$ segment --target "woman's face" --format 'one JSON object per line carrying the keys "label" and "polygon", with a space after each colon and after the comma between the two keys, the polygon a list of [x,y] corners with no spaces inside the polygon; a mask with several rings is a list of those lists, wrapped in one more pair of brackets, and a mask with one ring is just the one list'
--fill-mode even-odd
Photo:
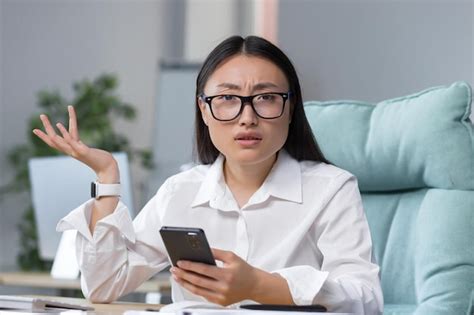
{"label": "woman's face", "polygon": [[[212,116],[209,106],[202,99],[198,100],[204,123],[208,126],[211,139],[216,148],[225,156],[227,161],[242,165],[248,165],[262,163],[272,158],[283,146],[287,138],[290,119],[290,100],[286,101],[283,114],[279,118],[271,119],[264,119],[257,116],[250,104],[246,103],[241,114],[231,121],[218,121]],[[260,57],[241,55],[236,55],[226,60],[220,64],[209,78],[204,88],[204,95],[211,96],[225,94],[248,96],[263,93],[273,92],[286,93],[289,89],[289,85],[285,76],[281,70],[269,60]]]}

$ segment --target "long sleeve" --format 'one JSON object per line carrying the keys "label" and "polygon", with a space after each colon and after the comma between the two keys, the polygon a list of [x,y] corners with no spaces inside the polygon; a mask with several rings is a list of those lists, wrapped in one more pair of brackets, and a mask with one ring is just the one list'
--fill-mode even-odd
{"label": "long sleeve", "polygon": [[323,257],[320,269],[310,266],[295,266],[275,271],[287,280],[294,302],[299,305],[308,304],[323,304],[332,312],[348,312],[358,314],[381,314],[383,309],[383,297],[380,284],[379,273],[379,268],[372,260],[372,244],[368,224],[364,213],[356,179],[353,176],[344,181],[336,194],[327,201],[326,205],[311,228],[310,233]]}
{"label": "long sleeve", "polygon": [[93,200],[88,201],[71,212],[58,223],[57,230],[61,231],[73,229],[78,231],[76,241],[76,254],[81,274],[81,284],[84,295],[93,302],[110,302],[136,289],[139,285],[164,268],[169,264],[158,231],[161,224],[157,209],[166,205],[166,185],[163,185],[158,192],[146,205],[132,223],[127,207],[120,201],[113,213],[97,222],[93,235],[91,235],[89,228]]}

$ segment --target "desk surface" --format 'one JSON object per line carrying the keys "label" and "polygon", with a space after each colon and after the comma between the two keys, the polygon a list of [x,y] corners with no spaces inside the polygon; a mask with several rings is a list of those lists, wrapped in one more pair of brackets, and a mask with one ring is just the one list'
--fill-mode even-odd
{"label": "desk surface", "polygon": [[[42,288],[69,289],[80,289],[80,279],[53,279],[49,273],[31,272],[9,272],[7,273],[0,273],[0,285]],[[170,283],[168,274],[159,274],[156,279],[154,278],[145,282],[138,288],[134,291],[144,293],[151,292],[170,291]]]}
{"label": "desk surface", "polygon": [[[83,312],[79,311],[70,311],[72,312],[63,311],[60,313],[65,314],[71,313],[78,314],[98,314],[102,315],[109,314],[113,315],[117,314],[122,314],[127,311],[145,311],[149,310],[153,311],[157,311],[163,306],[160,304],[138,303],[126,302],[121,302],[119,301],[108,304],[92,303],[86,299],[76,298],[72,298],[53,296],[31,295],[34,297],[46,299],[68,303],[77,305],[93,307],[94,311]],[[0,310],[0,315],[4,313],[9,313],[14,314],[14,312],[20,312],[13,310]],[[59,314],[57,310],[51,310],[50,314]],[[23,313],[28,313],[28,311],[19,311]],[[44,314],[44,310],[40,313]]]}
{"label": "desk surface", "polygon": [[[75,315],[79,314],[90,315],[117,315],[121,314],[128,315],[144,315],[147,313],[141,313],[139,312],[150,311],[157,312],[164,305],[158,304],[137,303],[123,302],[115,302],[108,304],[91,303],[91,302],[85,299],[77,298],[70,298],[51,296],[46,296],[34,295],[34,297],[49,299],[77,305],[94,307],[94,311],[83,312],[79,311],[69,311],[58,313],[57,311],[47,312],[41,312],[42,315],[47,314]],[[196,312],[197,314],[206,315],[242,314],[255,315],[260,315],[305,314],[309,313],[297,312],[260,311],[238,309],[212,310],[201,309]],[[355,314],[341,313],[323,313],[315,312],[311,314],[338,315],[353,315]],[[0,315],[15,314],[16,311],[0,310]],[[28,311],[20,311],[22,314],[29,313]],[[167,315],[171,313],[163,313]],[[153,314],[151,312],[147,314]],[[178,315],[180,312],[176,312]]]}

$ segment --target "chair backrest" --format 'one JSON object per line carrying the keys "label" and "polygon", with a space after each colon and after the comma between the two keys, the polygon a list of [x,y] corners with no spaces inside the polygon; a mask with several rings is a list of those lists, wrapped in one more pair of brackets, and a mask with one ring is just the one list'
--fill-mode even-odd
{"label": "chair backrest", "polygon": [[[33,158],[29,160],[29,173],[31,185],[31,193],[38,235],[40,256],[44,259],[53,260],[62,234],[56,232],[56,226],[59,220],[72,210],[90,198],[90,183],[96,180],[96,176],[93,171],[83,164],[73,158],[65,156],[56,156],[54,157],[43,157]],[[118,163],[120,171],[122,190],[121,200],[128,206],[133,216],[133,203],[131,183],[128,160],[126,153],[119,152],[113,154]]]}
{"label": "chair backrest", "polygon": [[470,302],[474,278],[474,132],[469,117],[471,110],[471,89],[466,82],[457,82],[449,86],[436,87],[415,94],[385,101],[375,104],[353,101],[306,102],[305,111],[316,138],[323,152],[331,162],[351,172],[357,176],[373,239],[375,256],[381,267],[381,277],[386,305],[411,306],[415,314],[466,314]]}

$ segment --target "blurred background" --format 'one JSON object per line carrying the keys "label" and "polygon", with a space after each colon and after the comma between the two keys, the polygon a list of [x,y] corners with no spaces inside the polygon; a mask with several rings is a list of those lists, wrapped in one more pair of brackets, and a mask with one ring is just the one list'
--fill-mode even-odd
{"label": "blurred background", "polygon": [[[469,0],[126,0],[0,0],[0,187],[14,183],[18,176],[10,154],[15,148],[31,141],[30,121],[46,108],[64,108],[68,100],[87,103],[92,85],[113,90],[116,113],[100,113],[109,117],[112,131],[124,137],[128,144],[113,148],[135,150],[137,157],[130,163],[134,216],[167,177],[177,172],[182,165],[192,162],[193,100],[195,76],[201,63],[213,47],[230,35],[260,35],[277,44],[293,61],[300,76],[304,100],[354,99],[375,102],[412,93],[437,85],[446,85],[461,79],[474,85],[474,2]],[[0,196],[0,272],[20,270],[22,266],[18,258],[22,250],[22,231],[19,227],[26,220],[24,214],[31,201],[31,191],[18,189],[19,193],[8,192]],[[85,120],[93,120],[95,113],[84,111]],[[79,127],[88,125],[84,119],[79,121]],[[0,287],[0,293],[13,290]],[[52,181],[48,185],[57,186],[62,184]],[[105,73],[113,76],[99,79]]]}

